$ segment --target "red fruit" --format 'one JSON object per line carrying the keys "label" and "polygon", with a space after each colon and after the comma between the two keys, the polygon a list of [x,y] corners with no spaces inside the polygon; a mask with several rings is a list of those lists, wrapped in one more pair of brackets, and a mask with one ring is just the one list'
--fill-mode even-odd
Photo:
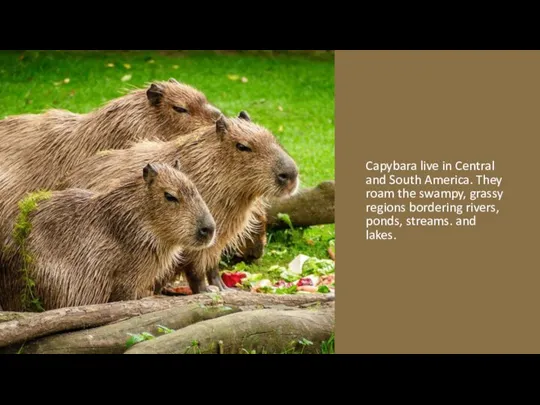
{"label": "red fruit", "polygon": [[307,277],[306,278],[302,278],[297,282],[297,286],[299,287],[302,286],[313,286],[313,282],[311,278]]}
{"label": "red fruit", "polygon": [[237,286],[235,285],[241,283],[241,280],[246,277],[246,274],[240,272],[236,272],[234,273],[223,273],[222,275],[222,279],[226,286],[231,288]]}
{"label": "red fruit", "polygon": [[173,289],[175,293],[186,295],[192,295],[192,291],[191,291],[190,287],[186,286],[181,286]]}
{"label": "red fruit", "polygon": [[280,280],[273,285],[276,287],[282,287],[287,286],[287,284],[284,280]]}

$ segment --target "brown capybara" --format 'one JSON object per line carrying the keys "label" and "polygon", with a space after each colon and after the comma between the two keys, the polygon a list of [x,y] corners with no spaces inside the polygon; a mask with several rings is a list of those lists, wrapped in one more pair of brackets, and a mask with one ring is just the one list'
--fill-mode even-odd
{"label": "brown capybara", "polygon": [[81,162],[63,183],[63,187],[73,187],[105,189],[113,186],[126,173],[133,173],[142,164],[151,161],[170,163],[179,160],[181,170],[192,180],[208,206],[217,224],[216,241],[212,247],[198,251],[184,252],[184,262],[169,277],[157,281],[157,285],[163,285],[178,273],[184,272],[193,293],[209,291],[206,281],[217,286],[222,290],[227,288],[219,276],[219,262],[223,249],[228,246],[235,246],[252,227],[257,225],[257,214],[262,208],[266,197],[283,197],[296,193],[299,183],[298,168],[294,161],[280,145],[272,133],[251,121],[247,115],[242,112],[238,118],[220,117],[214,125],[168,142],[152,141],[142,141],[128,149],[108,151]]}
{"label": "brown capybara", "polygon": [[192,87],[171,79],[167,81],[154,82],[147,89],[138,89],[107,103],[103,106],[87,114],[77,114],[62,110],[50,110],[42,114],[28,114],[8,117],[0,121],[0,244],[6,240],[6,233],[11,230],[17,210],[17,203],[26,193],[42,189],[53,190],[58,181],[77,163],[101,150],[123,148],[128,147],[133,142],[149,137],[162,140],[170,140],[204,126],[212,125],[220,115],[219,109],[209,103],[204,94]]}
{"label": "brown capybara", "polygon": [[[8,273],[14,282],[1,298],[4,309],[14,311],[25,310],[30,298],[38,298],[44,310],[57,308],[135,299],[144,291],[153,287],[154,280],[170,271],[176,261],[180,260],[183,249],[195,250],[210,247],[215,241],[215,222],[200,194],[189,178],[175,167],[158,163],[138,166],[137,173],[127,176],[114,187],[102,193],[81,189],[69,189],[50,193],[50,197],[40,201],[35,209],[28,214],[28,220],[31,225],[30,231],[23,241],[16,239],[16,252],[8,262]],[[30,287],[25,279],[35,282],[35,292],[25,294]],[[21,256],[30,257],[29,264]],[[21,300],[21,293],[27,298]]]}

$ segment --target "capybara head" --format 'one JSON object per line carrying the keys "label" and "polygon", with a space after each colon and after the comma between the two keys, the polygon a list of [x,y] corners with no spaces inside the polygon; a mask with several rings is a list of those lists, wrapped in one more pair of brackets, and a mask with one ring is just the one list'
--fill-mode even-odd
{"label": "capybara head", "polygon": [[167,81],[152,82],[146,91],[149,104],[159,116],[164,126],[169,126],[173,128],[177,128],[179,134],[188,133],[202,126],[212,125],[219,117],[221,113],[219,109],[213,105],[209,103],[205,95],[197,89],[171,78]]}
{"label": "capybara head", "polygon": [[267,129],[252,122],[247,112],[242,111],[237,118],[228,118],[222,115],[215,123],[215,130],[218,140],[219,156],[226,157],[226,166],[231,168],[230,182],[242,181],[246,190],[252,190],[254,197],[284,197],[295,193],[299,186],[299,175],[296,163],[283,148],[273,134]]}
{"label": "capybara head", "polygon": [[177,161],[173,168],[164,164],[154,163],[149,163],[143,168],[142,173],[146,188],[145,203],[150,220],[149,222],[153,232],[161,239],[172,245],[179,245],[187,249],[204,249],[214,244],[216,224],[207,206],[195,186],[188,177],[179,170]]}

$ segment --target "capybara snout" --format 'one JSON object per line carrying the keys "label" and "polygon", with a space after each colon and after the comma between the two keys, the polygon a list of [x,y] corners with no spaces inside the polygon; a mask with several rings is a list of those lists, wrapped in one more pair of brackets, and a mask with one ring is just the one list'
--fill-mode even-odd
{"label": "capybara snout", "polygon": [[196,233],[196,237],[200,244],[201,244],[201,248],[206,248],[210,246],[214,243],[216,234],[216,225],[214,220],[209,212],[199,218],[198,225]]}
{"label": "capybara snout", "polygon": [[276,165],[276,182],[283,195],[290,195],[295,193],[298,189],[299,185],[299,181],[298,177],[299,175],[298,168],[294,160],[289,156],[285,153],[281,153],[281,154]]}

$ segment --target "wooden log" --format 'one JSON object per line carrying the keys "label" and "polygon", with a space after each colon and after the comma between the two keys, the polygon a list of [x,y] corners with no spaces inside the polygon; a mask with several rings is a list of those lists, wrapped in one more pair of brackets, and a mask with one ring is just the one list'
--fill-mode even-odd
{"label": "wooden log", "polygon": [[2,311],[4,312],[0,312],[0,323],[4,322],[32,317],[35,313],[26,312],[22,312]]}
{"label": "wooden log", "polygon": [[242,291],[232,290],[218,293],[209,293],[180,297],[155,296],[133,301],[124,301],[111,303],[58,309],[37,313],[32,316],[6,322],[0,323],[0,347],[4,347],[60,332],[90,328],[100,326],[141,315],[174,307],[189,305],[195,303],[207,305],[231,305],[236,306],[261,305],[276,305],[297,306],[309,303],[335,301],[334,294],[310,294],[276,295],[253,293]]}
{"label": "wooden log", "polygon": [[95,328],[49,336],[23,345],[23,347],[11,346],[9,350],[3,351],[3,353],[44,354],[122,354],[127,348],[126,343],[132,334],[140,334],[145,332],[157,337],[161,326],[174,330],[183,328],[189,325],[205,320],[211,319],[241,311],[236,307],[219,305],[210,307],[197,304],[192,304],[187,306],[175,307],[160,311],[149,313],[126,320]]}
{"label": "wooden log", "polygon": [[283,229],[290,226],[278,217],[279,213],[287,214],[295,227],[306,227],[316,225],[331,224],[335,222],[335,181],[325,181],[315,187],[302,189],[295,195],[289,198],[273,201],[267,213],[267,229]]}
{"label": "wooden log", "polygon": [[334,332],[335,316],[333,307],[318,310],[296,309],[287,310],[265,309],[237,313],[215,319],[200,322],[166,335],[136,344],[126,351],[125,354],[236,354],[256,352],[269,354],[286,353],[320,353],[322,342],[329,339]]}

